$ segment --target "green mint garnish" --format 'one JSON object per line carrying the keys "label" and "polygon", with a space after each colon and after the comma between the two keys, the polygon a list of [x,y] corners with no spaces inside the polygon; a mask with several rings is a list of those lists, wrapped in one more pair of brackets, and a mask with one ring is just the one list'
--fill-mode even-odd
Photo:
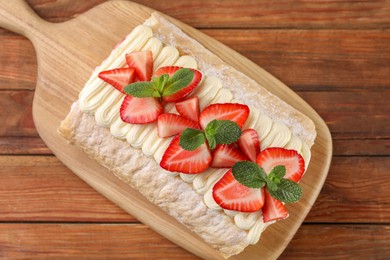
{"label": "green mint garnish", "polygon": [[280,183],[277,185],[277,189],[275,190],[269,190],[270,194],[276,199],[286,203],[292,203],[296,202],[300,199],[302,195],[302,191],[300,187],[296,182],[286,179],[281,179]]}
{"label": "green mint garnish", "polygon": [[163,96],[169,96],[174,94],[186,87],[191,83],[194,77],[194,72],[190,69],[185,68],[181,68],[172,75],[170,78],[168,74],[163,74],[158,77],[153,77],[152,81],[140,82],[131,83],[124,88],[124,92],[132,96],[139,98],[153,97],[160,98]]}
{"label": "green mint garnish", "polygon": [[217,144],[229,144],[233,143],[237,141],[241,134],[241,130],[235,122],[227,120],[213,120],[206,126],[205,131],[187,128],[181,135],[179,144],[183,149],[191,151],[194,150],[202,144],[207,140],[210,150],[214,150]]}
{"label": "green mint garnish", "polygon": [[285,166],[281,165],[274,167],[268,175],[268,178],[273,181],[276,182],[280,182],[280,181],[284,176],[286,172],[286,170]]}
{"label": "green mint garnish", "polygon": [[192,151],[196,149],[205,142],[205,135],[203,131],[197,129],[187,128],[187,129],[183,131],[180,137],[179,144],[183,149],[190,151]]}
{"label": "green mint garnish", "polygon": [[215,135],[211,135],[206,132],[205,135],[208,142],[209,147],[211,150],[215,149],[215,148],[217,144],[216,140],[214,136]]}
{"label": "green mint garnish", "polygon": [[134,97],[140,98],[151,97],[160,97],[160,95],[153,82],[137,82],[126,86],[124,89],[125,92],[130,95]]}
{"label": "green mint garnish", "polygon": [[291,203],[296,202],[300,199],[302,195],[302,191],[299,185],[293,181],[283,178],[286,172],[285,166],[280,165],[273,168],[269,174],[267,175],[262,168],[255,163],[247,161],[242,162],[237,162],[233,167],[232,171],[235,178],[241,184],[250,188],[260,188],[264,186],[274,198],[281,201],[285,203]]}
{"label": "green mint garnish", "polygon": [[241,162],[237,162],[233,167],[233,175],[237,181],[246,186],[252,188],[260,188],[264,186],[265,184],[264,174],[265,174],[262,170],[256,163],[248,161],[243,161]]}
{"label": "green mint garnish", "polygon": [[192,81],[194,77],[194,71],[191,70],[187,68],[181,68],[172,75],[168,80],[166,84],[162,93],[163,96],[169,96],[174,94],[181,90],[183,88],[189,85]]}
{"label": "green mint garnish", "polygon": [[[241,134],[241,130],[239,126],[234,122],[229,120],[213,120],[205,127],[206,136],[212,136],[215,138],[216,144],[229,144],[233,143],[237,141]],[[212,149],[214,148],[209,147]]]}

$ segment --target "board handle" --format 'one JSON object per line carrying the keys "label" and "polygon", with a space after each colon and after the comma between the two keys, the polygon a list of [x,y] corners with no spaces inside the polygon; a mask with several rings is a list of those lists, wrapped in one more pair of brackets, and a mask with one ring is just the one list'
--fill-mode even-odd
{"label": "board handle", "polygon": [[38,31],[42,31],[49,23],[38,16],[30,6],[23,0],[0,0],[0,27],[7,29],[16,33],[21,34],[32,40]]}

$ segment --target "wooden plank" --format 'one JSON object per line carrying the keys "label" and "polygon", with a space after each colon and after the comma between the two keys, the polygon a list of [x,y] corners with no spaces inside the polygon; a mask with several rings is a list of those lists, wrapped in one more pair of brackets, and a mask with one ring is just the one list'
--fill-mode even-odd
{"label": "wooden plank", "polygon": [[[267,0],[255,0],[239,1],[229,0],[223,1],[213,0],[209,1],[201,0],[196,0],[189,3],[185,1],[174,1],[162,0],[158,1],[142,0],[135,0],[134,2],[140,3],[167,14],[195,27],[208,28],[212,27],[221,28],[231,27],[238,28],[379,28],[390,28],[389,14],[390,10],[390,2],[386,0],[342,1],[314,0],[302,1],[286,0],[282,2],[272,2],[272,4]],[[56,2],[49,0],[28,0],[32,7],[43,17],[51,21],[60,22],[76,16],[106,0],[77,1],[67,0]]]}
{"label": "wooden plank", "polygon": [[25,155],[29,154],[34,155],[51,155],[52,153],[50,149],[44,144],[43,140],[38,137],[30,137],[16,136],[14,137],[0,137],[0,155]]}
{"label": "wooden plank", "polygon": [[338,92],[299,92],[298,94],[312,106],[321,116],[325,121],[331,131],[333,139],[367,139],[390,138],[390,106],[390,92]]}
{"label": "wooden plank", "polygon": [[24,259],[33,257],[37,259],[137,259],[198,259],[183,249],[164,238],[160,236],[144,225],[136,224],[117,225],[113,224],[35,224],[0,224],[0,259]]}
{"label": "wooden plank", "polygon": [[67,168],[56,158],[52,156],[0,156],[0,177],[1,181],[0,192],[0,221],[42,221],[51,222],[55,221],[68,222],[131,222],[138,221],[128,214],[123,211],[98,193],[83,182]]}
{"label": "wooden plank", "polygon": [[[145,226],[138,224],[114,224],[110,225],[102,224],[8,224],[0,224],[0,259],[23,259],[32,257],[42,259],[141,259],[199,259],[155,233]],[[289,259],[293,258],[306,259],[357,259],[382,259],[390,254],[390,225],[303,225],[282,255],[280,259]]]}
{"label": "wooden plank", "polygon": [[253,61],[281,80],[295,90],[312,91],[373,90],[377,91],[390,89],[390,46],[390,30],[385,30],[203,30],[209,35],[224,43]]}
{"label": "wooden plank", "polygon": [[390,167],[390,162],[389,157],[334,157],[331,166],[328,177],[322,190],[316,202],[304,222],[349,223],[387,223],[390,218],[390,182],[387,181]]}
{"label": "wooden plank", "polygon": [[[92,189],[73,174],[54,157],[50,156],[0,156],[0,177],[2,181],[0,192],[0,221],[42,221],[91,222],[132,222],[138,221],[114,205]],[[328,178],[315,204],[305,221],[310,222],[342,223],[346,222],[355,223],[387,223],[390,218],[390,182],[382,181],[387,178],[390,162],[389,157],[341,157],[333,157],[333,159]]]}
{"label": "wooden plank", "polygon": [[340,139],[342,140],[333,140],[333,146],[334,150],[333,153],[334,155],[351,156],[390,156],[390,139],[364,139],[346,140]]}
{"label": "wooden plank", "polygon": [[[373,139],[386,138],[390,138],[390,107],[390,92],[344,92],[299,92],[298,94],[312,106],[323,118],[331,130],[332,136],[334,140],[343,139],[365,139],[369,138]],[[3,124],[0,130],[0,136],[38,136],[33,123],[31,109],[33,96],[33,92],[27,91],[1,91],[0,100],[0,104],[8,109],[0,111],[0,119]],[[380,141],[376,144],[382,149],[387,149],[382,147]],[[368,149],[375,149],[371,147]]]}
{"label": "wooden plank", "polygon": [[390,225],[303,225],[298,231],[296,235],[284,252],[279,259],[387,259],[390,254]]}
{"label": "wooden plank", "polygon": [[[390,30],[355,30],[351,31],[345,30],[202,30],[206,33],[236,50],[279,78],[294,90],[308,91],[373,90],[378,91],[390,89],[390,61]],[[36,61],[35,52],[31,44],[27,39],[13,34],[0,32],[0,59],[7,62],[0,63],[0,89],[34,89],[36,82]]]}
{"label": "wooden plank", "polygon": [[38,136],[34,124],[32,114],[32,104],[34,92],[28,91],[0,91],[0,103],[2,107],[0,111],[0,122],[2,123],[2,127],[0,129],[0,136],[18,136],[29,137],[34,136]]}
{"label": "wooden plank", "polygon": [[36,55],[31,42],[21,36],[12,33],[4,32],[4,30],[0,30],[0,89],[35,89],[36,76],[37,72],[37,66]]}

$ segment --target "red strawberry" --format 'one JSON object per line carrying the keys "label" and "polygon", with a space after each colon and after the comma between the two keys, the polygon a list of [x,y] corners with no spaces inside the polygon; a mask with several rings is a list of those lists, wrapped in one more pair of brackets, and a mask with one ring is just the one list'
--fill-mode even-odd
{"label": "red strawberry", "polygon": [[158,117],[157,122],[157,129],[159,137],[163,138],[166,137],[172,136],[182,132],[183,131],[188,128],[191,128],[200,129],[199,125],[195,122],[184,117],[176,114],[166,113],[168,114],[162,114]]}
{"label": "red strawberry", "polygon": [[251,161],[256,162],[256,158],[257,156],[260,152],[260,144],[257,132],[253,129],[247,129],[242,132],[242,133],[240,137],[237,142],[238,145],[240,149]]}
{"label": "red strawberry", "polygon": [[157,120],[158,116],[162,113],[162,107],[160,103],[154,98],[137,98],[127,95],[123,101],[120,110],[120,116],[123,121],[132,124],[144,124],[152,122]]}
{"label": "red strawberry", "polygon": [[258,189],[250,188],[243,185],[238,182],[234,177],[231,169],[225,173],[225,175],[214,185],[212,194],[216,203],[225,209],[238,211],[243,212],[254,212],[259,210],[263,207],[264,201],[264,188]]}
{"label": "red strawberry", "polygon": [[157,77],[162,75],[163,74],[168,74],[169,78],[170,77],[177,71],[182,68],[184,67],[176,66],[164,66],[166,67],[162,67],[158,69],[157,70],[153,75]]}
{"label": "red strawberry", "polygon": [[100,72],[98,76],[101,79],[110,84],[123,93],[123,90],[126,86],[134,81],[134,77],[135,73],[134,72],[134,68],[120,68],[116,69],[110,70]]}
{"label": "red strawberry", "polygon": [[222,144],[221,145],[217,145],[213,153],[213,159],[211,165],[211,167],[220,168],[231,168],[236,162],[243,161],[247,160],[247,157],[244,155],[236,148],[232,145]]}
{"label": "red strawberry", "polygon": [[[181,100],[187,96],[198,86],[201,81],[202,77],[202,73],[199,71],[194,69],[190,69],[194,72],[194,76],[193,79],[189,85],[183,88],[177,92],[171,95],[167,96],[163,96],[163,100],[167,102],[176,102]],[[182,68],[183,67],[175,66],[165,66],[167,67],[162,67],[157,70],[154,75],[159,76],[163,74],[167,74],[171,77],[176,71]]]}
{"label": "red strawberry", "polygon": [[181,115],[193,121],[198,122],[199,120],[200,109],[199,102],[199,98],[196,96],[193,97],[177,103],[175,105],[176,109],[180,115]]}
{"label": "red strawberry", "polygon": [[247,119],[249,114],[249,110],[248,106],[242,104],[232,103],[218,103],[216,104],[212,104],[208,106],[201,112],[199,121],[202,129],[205,129],[208,123],[215,119],[220,120],[230,120],[236,122],[241,129]]}
{"label": "red strawberry", "polygon": [[145,51],[135,52],[126,54],[126,62],[130,68],[134,68],[138,78],[141,81],[150,81],[153,71],[153,58],[152,53],[149,49]]}
{"label": "red strawberry", "polygon": [[289,215],[285,207],[281,201],[277,200],[273,197],[272,197],[268,191],[269,190],[265,190],[265,202],[263,208],[262,207],[263,221],[266,222],[287,218]]}
{"label": "red strawberry", "polygon": [[275,167],[279,165],[284,165],[286,168],[286,173],[284,178],[297,182],[301,179],[305,171],[305,163],[302,157],[298,152],[294,150],[290,150],[282,148],[276,148],[272,147],[264,150],[259,154],[256,161],[259,166],[262,167],[267,174]]}
{"label": "red strawberry", "polygon": [[160,163],[160,165],[163,169],[174,172],[178,172],[191,174],[195,174],[200,173],[206,170],[209,166],[211,162],[212,158],[211,153],[208,148],[206,142],[193,151],[189,151],[185,150],[179,145],[180,135],[176,135],[165,152]]}

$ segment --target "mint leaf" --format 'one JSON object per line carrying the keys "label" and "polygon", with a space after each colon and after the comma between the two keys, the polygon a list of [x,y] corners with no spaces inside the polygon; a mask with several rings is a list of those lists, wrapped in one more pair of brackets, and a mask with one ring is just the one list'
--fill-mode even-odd
{"label": "mint leaf", "polygon": [[186,68],[182,68],[177,71],[170,77],[165,85],[163,92],[163,96],[169,96],[174,94],[186,87],[191,83],[194,77],[194,73],[195,72],[190,69]]}
{"label": "mint leaf", "polygon": [[167,74],[163,74],[158,77],[153,77],[152,80],[154,83],[157,90],[159,91],[160,95],[162,95],[164,89],[167,82],[169,78],[169,75]]}
{"label": "mint leaf", "polygon": [[229,120],[213,120],[205,127],[206,136],[212,136],[215,138],[216,144],[229,144],[233,143],[237,141],[241,134],[241,130],[239,126],[234,122]]}
{"label": "mint leaf", "polygon": [[235,122],[227,120],[218,120],[219,124],[218,128],[217,128],[214,136],[218,144],[229,144],[233,143],[237,141],[241,134],[241,130],[240,128]]}
{"label": "mint leaf", "polygon": [[241,184],[250,188],[260,188],[264,186],[265,185],[265,181],[261,173],[260,167],[255,163],[248,161],[241,161],[243,162],[238,162],[233,166],[232,171],[234,178]]}
{"label": "mint leaf", "polygon": [[286,179],[281,179],[279,185],[277,185],[277,189],[275,190],[268,189],[269,193],[276,199],[281,201],[285,203],[290,203],[297,202],[302,196],[302,191],[300,187],[296,182]]}
{"label": "mint leaf", "polygon": [[138,82],[127,85],[124,89],[124,92],[134,97],[140,98],[151,97],[161,97],[153,82]]}
{"label": "mint leaf", "polygon": [[268,175],[268,178],[272,180],[273,182],[280,183],[280,181],[284,176],[286,172],[286,170],[285,166],[281,165],[277,165],[279,166],[274,167]]}
{"label": "mint leaf", "polygon": [[205,142],[206,139],[203,131],[197,129],[187,128],[187,129],[183,131],[180,137],[179,144],[183,149],[190,151],[192,151],[196,149]]}
{"label": "mint leaf", "polygon": [[206,132],[206,134],[205,135],[208,142],[209,147],[211,150],[215,149],[216,145],[217,145],[216,140],[214,136],[215,135],[211,135]]}

